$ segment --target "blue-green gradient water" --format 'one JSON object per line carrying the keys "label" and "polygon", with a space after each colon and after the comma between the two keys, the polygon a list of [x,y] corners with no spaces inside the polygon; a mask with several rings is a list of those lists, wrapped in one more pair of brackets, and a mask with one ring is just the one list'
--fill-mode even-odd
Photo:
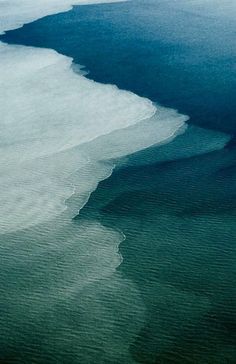
{"label": "blue-green gradient water", "polygon": [[[236,152],[234,138],[236,127],[236,72],[235,65],[236,53],[234,7],[215,8],[211,2],[137,0],[124,3],[75,7],[69,12],[43,18],[0,37],[4,42],[53,49],[74,59],[74,63],[84,65],[89,72],[87,77],[102,83],[116,84],[120,88],[134,92],[164,106],[176,109],[190,117],[187,131],[167,144],[149,148],[117,161],[117,166],[110,177],[99,184],[87,203],[69,227],[53,220],[35,227],[2,236],[1,249],[1,354],[3,363],[86,363],[205,364],[236,364],[236,267],[235,263],[236,211]],[[118,233],[119,246],[122,262],[113,273],[100,274],[111,258],[113,231]],[[68,203],[76,208],[76,194]],[[86,232],[94,227],[96,235],[91,237]],[[91,274],[86,272],[91,265]]]}

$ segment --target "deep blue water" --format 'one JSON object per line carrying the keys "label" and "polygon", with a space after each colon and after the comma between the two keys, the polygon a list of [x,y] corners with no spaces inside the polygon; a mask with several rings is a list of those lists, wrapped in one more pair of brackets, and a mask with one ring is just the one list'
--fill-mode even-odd
{"label": "deep blue water", "polygon": [[[152,148],[129,157],[129,164],[117,169],[109,179],[101,183],[76,221],[78,225],[82,219],[98,219],[105,225],[117,227],[125,233],[126,239],[120,248],[124,260],[119,270],[123,276],[135,282],[146,308],[146,319],[135,341],[131,343],[129,349],[134,360],[141,363],[210,363],[236,363],[235,341],[236,337],[235,267],[236,155],[233,138],[236,130],[236,114],[235,91],[236,83],[235,60],[235,24],[228,19],[207,16],[188,9],[183,0],[173,6],[171,2],[142,0],[108,5],[74,7],[71,11],[42,19],[15,31],[8,32],[2,39],[10,43],[52,48],[59,52],[74,58],[74,62],[85,65],[89,72],[88,77],[103,83],[111,83],[169,107],[176,108],[181,112],[190,116],[188,131],[169,144],[158,148]],[[194,155],[212,140],[217,143],[222,137],[220,133],[210,134],[207,129],[229,133],[232,137],[231,143],[222,149],[199,155]],[[201,126],[206,130],[194,140],[197,130],[192,126]]]}
{"label": "deep blue water", "polygon": [[198,15],[185,10],[184,0],[172,7],[171,2],[161,1],[147,1],[139,0],[125,3],[95,6],[75,7],[72,11],[54,16],[50,16],[31,24],[16,32],[9,32],[3,39],[8,42],[52,48],[59,52],[74,58],[75,63],[83,64],[90,72],[89,77],[105,83],[113,83],[124,89],[131,90],[140,95],[147,96],[152,100],[177,109],[191,117],[191,122],[196,124],[231,132],[235,132],[235,104],[234,100],[236,83],[235,68],[235,25],[233,21],[205,17],[205,13]]}

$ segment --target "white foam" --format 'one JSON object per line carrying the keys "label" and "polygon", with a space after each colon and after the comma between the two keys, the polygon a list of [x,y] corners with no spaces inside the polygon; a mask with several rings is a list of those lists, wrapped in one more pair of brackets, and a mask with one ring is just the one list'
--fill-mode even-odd
{"label": "white foam", "polygon": [[[34,48],[11,46],[0,44],[1,88],[1,107],[4,126],[1,136],[3,148],[1,155],[5,156],[8,162],[17,157],[17,162],[42,156],[46,156],[92,140],[98,136],[107,134],[117,129],[125,128],[153,115],[155,111],[155,107],[149,100],[141,98],[129,92],[122,92],[114,86],[99,84],[74,73],[71,68],[71,59],[58,54],[54,51]],[[4,145],[4,141],[8,143],[11,139],[11,145]],[[18,154],[14,154],[17,149]]]}
{"label": "white foam", "polygon": [[[44,338],[46,354],[52,340],[56,344],[54,355],[66,352],[71,353],[81,363],[87,351],[88,362],[94,359],[96,343],[103,349],[101,360],[111,362],[133,362],[128,349],[136,334],[141,329],[144,312],[141,299],[133,282],[126,280],[115,271],[122,260],[118,250],[124,236],[116,231],[106,228],[96,221],[84,221],[80,224],[73,224],[70,218],[84,205],[99,182],[111,174],[114,166],[114,159],[171,139],[185,128],[186,117],[172,110],[157,107],[148,100],[110,85],[101,85],[73,72],[70,59],[50,50],[5,45],[0,43],[0,112],[0,233],[9,233],[20,229],[31,228],[4,239],[1,249],[5,282],[9,280],[12,273],[17,275],[17,284],[9,284],[7,288],[7,299],[5,303],[8,314],[2,316],[1,327],[10,334],[3,336],[18,345],[24,339],[22,346],[24,354],[26,340],[22,332],[27,324],[34,324],[35,332]],[[39,0],[35,3],[30,0],[0,0],[0,32],[16,28],[45,15],[70,9],[71,4],[68,0]],[[67,317],[79,318],[79,326],[67,322]],[[74,194],[76,204],[64,202]],[[113,353],[109,348],[115,342],[116,349]],[[109,300],[103,301],[104,291]],[[87,346],[88,333],[91,349]],[[123,337],[117,336],[118,328]],[[74,314],[68,316],[68,308]],[[70,207],[63,214],[66,205]],[[65,343],[69,343],[69,347],[64,348]],[[72,336],[75,346],[71,345]],[[120,330],[120,323],[125,327]],[[96,284],[102,279],[102,284]]]}
{"label": "white foam", "polygon": [[[75,192],[77,197],[77,211],[86,203],[91,192],[96,188],[99,181],[109,176],[114,166],[113,163],[103,163],[108,159],[120,157],[171,138],[183,127],[186,118],[171,110],[156,107],[153,103],[130,92],[119,90],[116,86],[99,84],[84,77],[83,72],[73,71],[72,59],[59,54],[52,50],[21,46],[8,45],[0,42],[0,105],[1,111],[0,132],[0,201],[1,205],[0,216],[0,232],[3,233],[25,228],[48,220],[65,210],[65,201]],[[15,28],[46,15],[70,9],[71,3],[67,1],[38,1],[36,5],[31,0],[6,2],[0,0],[0,32]],[[97,3],[102,1],[88,1],[88,3]],[[85,3],[76,0],[74,4]]]}

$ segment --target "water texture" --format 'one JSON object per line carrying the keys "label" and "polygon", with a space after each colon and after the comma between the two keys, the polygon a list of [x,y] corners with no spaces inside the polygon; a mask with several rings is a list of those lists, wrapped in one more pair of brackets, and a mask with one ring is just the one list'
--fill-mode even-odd
{"label": "water texture", "polygon": [[[236,362],[235,337],[236,308],[235,301],[235,185],[236,179],[234,134],[235,130],[235,31],[234,16],[236,9],[233,1],[164,1],[139,0],[110,4],[75,6],[72,10],[41,19],[1,36],[1,108],[3,116],[1,123],[1,237],[1,326],[0,330],[1,361],[8,363],[167,363],[219,364]],[[15,13],[15,3],[8,10],[9,15],[2,31],[12,29],[46,15],[70,9],[71,4],[54,2],[52,7],[41,5],[33,10],[26,1],[24,11]]]}

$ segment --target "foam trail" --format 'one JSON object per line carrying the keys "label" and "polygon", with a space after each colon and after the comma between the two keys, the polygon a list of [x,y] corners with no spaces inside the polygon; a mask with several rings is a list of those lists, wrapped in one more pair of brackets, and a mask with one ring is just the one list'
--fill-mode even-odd
{"label": "foam trail", "polygon": [[[65,355],[65,362],[72,362],[71,357],[78,363],[99,362],[134,363],[128,348],[143,325],[145,318],[145,307],[134,283],[120,275],[116,268],[123,262],[118,247],[125,237],[117,231],[104,226],[98,221],[85,219],[75,224],[70,220],[84,205],[99,182],[110,176],[114,168],[115,160],[153,145],[166,143],[185,130],[187,117],[173,110],[154,105],[151,101],[109,85],[103,85],[87,79],[77,70],[73,72],[71,59],[50,50],[19,46],[10,46],[0,42],[0,107],[1,111],[0,128],[0,233],[5,234],[0,245],[2,261],[2,277],[0,289],[4,309],[7,313],[0,316],[0,336],[1,351],[8,357],[10,348],[19,348],[25,362],[45,363],[45,356],[53,363],[60,362]],[[0,1],[0,32],[16,28],[43,16],[70,9],[72,2],[65,0],[40,0],[36,3],[31,0]],[[34,337],[39,337],[43,347],[35,345]],[[27,329],[33,325],[34,332]],[[86,3],[103,2],[94,0]],[[74,4],[83,3],[75,0]]]}
{"label": "foam trail", "polygon": [[[30,362],[33,355],[27,330],[24,335],[18,335],[29,321],[35,323],[45,320],[45,314],[50,306],[50,312],[62,312],[59,321],[54,314],[47,320],[49,327],[54,327],[49,339],[43,325],[35,325],[35,332],[45,338],[47,344],[44,350],[52,359],[69,352],[65,346],[66,342],[71,342],[70,332],[74,334],[75,348],[74,357],[81,355],[77,362],[83,362],[87,349],[86,336],[78,333],[81,323],[75,329],[69,325],[67,331],[62,330],[67,325],[65,307],[73,309],[77,308],[83,312],[83,331],[91,333],[93,344],[87,355],[89,360],[95,361],[93,348],[102,341],[105,355],[117,360],[120,352],[111,353],[106,343],[113,340],[110,333],[108,341],[107,332],[113,333],[116,341],[119,326],[115,327],[115,321],[109,303],[102,304],[100,285],[92,286],[98,282],[105,279],[102,286],[107,288],[107,293],[112,299],[114,309],[123,318],[124,332],[127,327],[125,318],[127,314],[134,316],[135,323],[140,316],[140,321],[129,329],[126,337],[119,341],[119,345],[126,360],[129,355],[128,351],[129,343],[140,328],[143,315],[143,307],[137,291],[131,282],[122,280],[116,273],[116,268],[121,264],[122,258],[119,252],[119,244],[125,239],[121,233],[103,226],[97,221],[83,222],[78,226],[71,223],[71,218],[86,202],[98,183],[112,173],[114,163],[105,160],[121,156],[154,142],[147,136],[142,142],[135,127],[156,114],[156,107],[148,100],[120,90],[116,86],[98,84],[72,71],[72,60],[51,50],[12,46],[0,43],[0,76],[1,80],[0,99],[1,116],[0,155],[0,198],[1,202],[0,221],[0,232],[9,236],[0,247],[3,260],[3,272],[9,277],[11,272],[18,270],[19,282],[0,292],[8,291],[5,306],[10,314],[2,316],[0,325],[5,334],[8,329],[14,348],[18,343],[27,359],[27,348],[30,348]],[[102,324],[97,335],[93,331],[94,319],[87,307],[96,306],[98,301],[97,317]],[[54,337],[55,329],[63,331],[59,345],[52,353],[50,344]],[[133,127],[132,144],[122,139],[129,127]],[[120,303],[119,296],[120,291],[128,292],[124,303]],[[1,338],[2,352],[8,354],[8,344]],[[92,301],[87,303],[89,288],[92,287]],[[172,130],[178,129],[184,123],[178,121]],[[139,303],[134,312],[131,304],[134,300]],[[68,201],[73,194],[74,204]],[[33,267],[29,272],[24,265]],[[79,291],[80,300],[75,299]],[[27,318],[25,314],[25,305],[27,305]],[[20,291],[16,287],[22,283]],[[48,277],[52,278],[52,285]]]}
{"label": "foam trail", "polygon": [[11,140],[11,146],[4,146],[4,150],[9,163],[15,154],[11,152],[13,143],[19,154],[16,159],[22,161],[52,154],[92,140],[100,135],[105,135],[117,129],[125,128],[153,115],[155,111],[155,107],[149,100],[141,98],[131,93],[118,90],[115,86],[98,84],[74,73],[71,68],[72,59],[60,55],[53,51],[40,49],[5,45],[0,45],[1,65],[2,69],[1,76],[3,90],[8,90],[10,97],[6,97],[2,91],[1,96],[1,108],[3,113],[4,127],[2,138],[3,142]]}
{"label": "foam trail", "polygon": [[[90,194],[96,187],[99,181],[110,175],[113,165],[101,164],[100,161],[124,156],[173,137],[184,125],[187,118],[171,110],[156,107],[153,103],[130,92],[119,90],[116,86],[99,84],[73,71],[71,58],[63,56],[52,50],[10,45],[0,43],[0,74],[1,80],[0,105],[2,114],[0,144],[1,194],[0,231],[4,233],[38,224],[49,219],[65,210],[65,201],[74,193],[80,194],[81,198],[78,202],[78,211],[86,203]],[[77,171],[78,183],[71,181],[71,176]],[[27,21],[29,9],[25,16]]]}
{"label": "foam trail", "polygon": [[[148,100],[139,97],[131,93],[118,90],[115,86],[98,84],[74,73],[71,68],[72,60],[49,50],[12,46],[1,44],[0,49],[1,84],[0,103],[2,113],[1,130],[1,192],[1,232],[10,231],[14,228],[25,227],[48,219],[53,212],[58,213],[64,209],[62,202],[71,195],[73,189],[68,179],[69,175],[86,164],[89,158],[87,153],[67,154],[62,152],[91,141],[102,135],[108,135],[117,129],[126,128],[152,116],[156,110],[155,106]],[[97,160],[101,160],[102,156],[97,155]],[[56,157],[57,153],[62,153],[60,157]],[[49,171],[48,164],[53,167]]]}
{"label": "foam trail", "polygon": [[[95,347],[104,347],[101,361],[133,363],[129,350],[129,345],[143,324],[145,308],[133,281],[124,280],[115,269],[123,262],[119,250],[119,245],[125,238],[122,233],[104,226],[96,220],[73,223],[71,218],[84,206],[100,181],[110,176],[115,164],[114,160],[155,144],[170,140],[177,134],[184,131],[187,117],[179,114],[175,111],[156,106],[149,100],[111,85],[105,85],[86,79],[82,70],[73,71],[72,59],[61,55],[52,50],[29,47],[8,45],[0,42],[0,107],[1,111],[0,128],[0,234],[8,234],[7,238],[3,236],[4,243],[0,245],[3,262],[2,266],[4,283],[11,276],[11,272],[18,272],[16,282],[7,289],[0,287],[2,297],[6,294],[5,306],[9,314],[1,316],[1,348],[8,353],[8,344],[3,337],[9,337],[13,346],[20,345],[24,355],[37,356],[39,352],[32,353],[31,337],[24,328],[31,323],[35,323],[35,332],[47,342],[40,356],[45,352],[57,362],[57,357],[71,351],[71,336],[75,342],[73,356],[78,358],[78,362],[97,362]],[[4,2],[0,0],[0,32],[16,28],[45,15],[70,9],[70,1],[39,1],[33,4],[30,0]],[[74,328],[67,321],[68,306],[79,320]],[[85,332],[89,332],[93,344],[88,348]],[[53,339],[57,330],[62,332],[60,341]],[[47,320],[47,329],[37,323]],[[94,333],[94,319],[100,323]],[[112,342],[117,342],[115,351],[110,349]],[[58,346],[51,348],[51,342],[58,342]],[[116,324],[117,311],[121,322]],[[104,301],[104,289],[109,299]],[[45,319],[50,306],[50,318]],[[123,324],[122,337],[118,335]],[[70,350],[64,346],[70,343]],[[133,310],[133,302],[138,304]],[[10,334],[5,336],[6,328]],[[56,318],[60,311],[60,319]]]}
{"label": "foam trail", "polygon": [[[111,174],[114,165],[103,161],[119,158],[157,144],[163,144],[185,130],[187,117],[172,110],[153,105],[150,101],[137,96],[132,93],[120,90],[114,86],[100,84],[87,79],[79,71],[73,72],[72,59],[61,55],[54,51],[20,46],[10,46],[0,42],[0,67],[1,87],[0,91],[1,123],[0,148],[1,194],[0,229],[2,233],[25,228],[43,222],[64,211],[66,207],[65,202],[72,194],[80,195],[76,200],[78,204],[77,211],[73,211],[72,215],[82,208],[99,182]],[[36,5],[30,1],[0,1],[0,32],[15,28],[46,15],[71,9],[71,2],[66,0],[38,1]],[[84,1],[74,1],[73,4],[84,4]],[[109,2],[94,0],[86,3]]]}

